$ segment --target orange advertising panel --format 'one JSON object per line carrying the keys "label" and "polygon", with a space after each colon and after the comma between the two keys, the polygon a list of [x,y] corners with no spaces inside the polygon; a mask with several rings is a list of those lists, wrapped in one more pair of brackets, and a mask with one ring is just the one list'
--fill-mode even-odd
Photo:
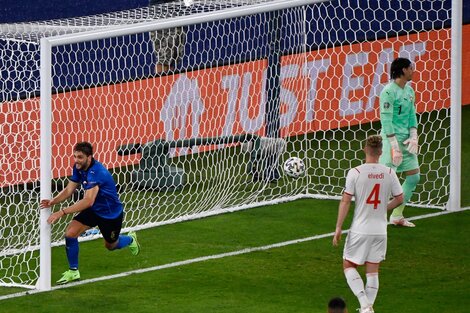
{"label": "orange advertising panel", "polygon": [[[95,157],[110,168],[135,164],[139,161],[140,155],[120,157],[115,151],[121,144],[144,143],[159,139],[170,140],[199,137],[210,137],[246,133],[265,135],[265,108],[268,96],[266,72],[268,64],[266,60],[262,60],[202,70],[172,76],[160,77],[64,93],[53,96],[53,122],[51,126],[53,137],[53,178],[71,175],[72,149],[76,142],[84,140],[92,142],[96,150]],[[378,95],[388,80],[388,65],[398,54],[414,60],[416,71],[413,83],[417,97],[417,111],[422,112],[450,106],[450,30],[440,30],[410,35],[392,39],[348,45],[284,57],[281,65],[280,116],[281,136],[288,136],[378,120]],[[3,143],[1,160],[0,187],[39,180],[39,98],[20,101],[3,103],[0,113],[1,139]],[[463,59],[464,86],[470,85],[470,40],[464,40]],[[181,149],[172,153],[182,154],[200,151],[208,148],[196,147],[190,150]],[[463,88],[463,103],[470,103],[470,88]],[[470,38],[470,26],[464,26],[464,38]]]}
{"label": "orange advertising panel", "polygon": [[[308,86],[309,94],[305,103],[305,114],[299,113],[295,121],[290,125],[288,133],[300,133],[324,130],[378,120],[379,115],[378,108],[379,95],[385,84],[389,83],[389,71],[388,67],[392,60],[400,55],[407,57],[413,61],[416,71],[412,85],[416,92],[416,103],[418,112],[435,110],[450,106],[450,29],[416,34],[398,38],[368,42],[322,50],[318,52],[308,53],[306,57],[290,56],[285,58],[283,62],[284,66],[295,64],[308,75]],[[303,76],[297,75],[298,81],[292,85],[292,90],[304,91],[306,87],[301,87]]]}

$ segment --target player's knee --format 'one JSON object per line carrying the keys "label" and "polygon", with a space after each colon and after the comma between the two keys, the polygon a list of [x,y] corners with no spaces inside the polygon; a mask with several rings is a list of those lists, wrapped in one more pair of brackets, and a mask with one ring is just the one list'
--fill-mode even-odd
{"label": "player's knee", "polygon": [[104,242],[106,249],[107,249],[111,251],[114,250],[117,244],[117,242],[110,243],[106,241]]}
{"label": "player's knee", "polygon": [[67,229],[64,236],[66,238],[78,238],[80,234],[80,233],[74,229]]}

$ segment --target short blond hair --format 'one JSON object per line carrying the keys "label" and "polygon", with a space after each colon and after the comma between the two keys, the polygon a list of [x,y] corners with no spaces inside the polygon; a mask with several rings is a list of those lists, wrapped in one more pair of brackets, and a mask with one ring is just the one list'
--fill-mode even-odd
{"label": "short blond hair", "polygon": [[382,137],[379,135],[372,135],[368,137],[367,138],[365,142],[365,148],[369,148],[369,150],[371,154],[376,156],[380,156],[382,152],[383,143],[382,142]]}

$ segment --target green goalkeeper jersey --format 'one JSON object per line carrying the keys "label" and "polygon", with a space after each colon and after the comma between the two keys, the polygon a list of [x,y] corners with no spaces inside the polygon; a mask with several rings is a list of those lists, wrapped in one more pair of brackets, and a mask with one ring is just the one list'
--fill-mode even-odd
{"label": "green goalkeeper jersey", "polygon": [[386,85],[380,95],[380,119],[382,128],[381,133],[384,138],[388,135],[395,134],[398,141],[406,140],[409,136],[409,128],[417,128],[417,121],[415,105],[415,94],[412,88],[407,83],[403,89],[393,81]]}

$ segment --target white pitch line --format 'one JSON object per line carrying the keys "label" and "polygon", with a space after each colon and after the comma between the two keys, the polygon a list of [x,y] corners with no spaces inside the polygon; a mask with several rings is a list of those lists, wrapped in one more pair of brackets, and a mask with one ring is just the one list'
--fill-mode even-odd
{"label": "white pitch line", "polygon": [[[129,276],[129,275],[138,274],[176,267],[205,261],[246,254],[259,251],[264,251],[272,249],[300,243],[324,238],[329,237],[334,235],[334,232],[333,232],[307,237],[258,247],[246,248],[241,250],[218,254],[206,256],[175,262],[165,264],[147,268],[135,270],[117,274],[84,280],[64,285],[53,286],[50,291],[57,290],[102,281]],[[465,211],[470,209],[469,207],[454,211],[445,211],[416,216],[407,219],[409,220],[417,220],[448,214]],[[0,296],[0,301],[19,297],[27,295],[40,293],[46,291],[36,290],[27,291]],[[344,234],[349,230],[343,230]]]}

